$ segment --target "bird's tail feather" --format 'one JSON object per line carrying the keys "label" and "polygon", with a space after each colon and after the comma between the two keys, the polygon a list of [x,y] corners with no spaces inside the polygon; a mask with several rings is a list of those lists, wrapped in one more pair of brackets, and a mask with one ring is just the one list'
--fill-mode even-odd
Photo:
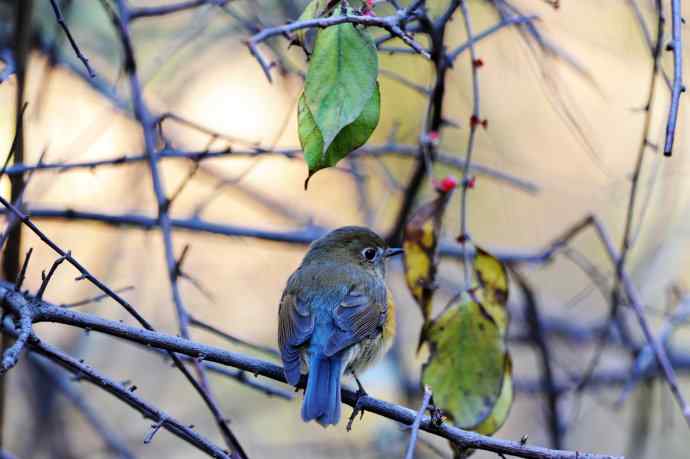
{"label": "bird's tail feather", "polygon": [[309,374],[305,396],[302,407],[302,419],[306,422],[313,420],[324,426],[337,424],[340,418],[341,410],[341,380],[342,357],[338,355],[328,357],[319,352],[312,354],[309,364]]}

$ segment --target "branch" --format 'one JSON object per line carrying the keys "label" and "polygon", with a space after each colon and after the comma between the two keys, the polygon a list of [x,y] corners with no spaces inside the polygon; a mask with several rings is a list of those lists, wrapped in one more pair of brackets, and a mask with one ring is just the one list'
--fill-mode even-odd
{"label": "branch", "polygon": [[96,433],[101,437],[106,447],[121,459],[135,459],[135,455],[129,450],[123,440],[119,438],[117,434],[107,427],[105,423],[98,414],[97,410],[86,401],[81,393],[74,387],[72,382],[62,374],[58,374],[55,370],[55,365],[50,363],[48,359],[38,357],[33,353],[29,353],[28,358],[45,379],[54,387],[61,391],[64,396],[73,404],[91,426]]}
{"label": "branch", "polygon": [[453,50],[448,55],[449,61],[454,62],[458,56],[472,47],[484,39],[507,27],[524,25],[539,19],[539,17],[535,15],[525,16],[519,15],[508,17],[502,17],[500,21],[494,25],[486,29],[472,37],[468,37],[467,41]]}
{"label": "branch", "polygon": [[413,459],[416,447],[417,439],[421,421],[429,405],[432,394],[430,388],[425,385],[424,390],[424,394],[420,408],[411,427],[411,432],[407,450],[406,449],[405,459]]}
{"label": "branch", "polygon": [[267,28],[252,36],[247,44],[251,53],[257,60],[268,80],[272,81],[270,70],[272,66],[258,49],[258,45],[269,38],[279,35],[285,35],[298,30],[309,28],[322,28],[347,23],[378,27],[383,28],[393,35],[399,38],[415,51],[425,57],[430,59],[430,53],[405,32],[405,22],[410,19],[410,13],[406,10],[400,10],[395,14],[387,17],[365,16],[353,16],[349,15],[310,19],[296,22],[278,27]]}
{"label": "branch", "polygon": [[469,130],[461,188],[460,211],[460,233],[458,239],[462,246],[463,256],[464,290],[472,288],[471,259],[468,250],[468,246],[471,241],[471,237],[468,230],[468,218],[467,214],[468,204],[468,190],[474,187],[474,178],[469,173],[476,135],[476,131],[479,126],[487,127],[486,120],[481,121],[480,104],[480,96],[478,70],[482,64],[476,55],[471,19],[465,0],[460,0],[460,9],[462,13],[463,21],[469,44],[472,88],[472,111],[469,124]]}
{"label": "branch", "polygon": [[[145,417],[161,424],[161,426],[174,435],[199,449],[212,457],[217,458],[229,459],[228,455],[219,447],[181,422],[139,397],[119,383],[112,380],[105,375],[76,359],[60,351],[56,348],[35,337],[28,343],[32,350],[64,368],[82,380],[88,381],[119,399],[139,412]],[[10,327],[5,323],[5,332],[12,332]]]}
{"label": "branch", "polygon": [[446,88],[446,74],[452,62],[448,59],[445,40],[446,26],[459,6],[459,0],[452,0],[443,14],[435,23],[424,15],[419,21],[423,31],[429,35],[431,47],[431,59],[433,63],[435,72],[435,81],[428,101],[424,129],[420,135],[416,165],[405,188],[405,192],[393,226],[386,238],[386,242],[392,246],[401,246],[403,230],[426,176],[433,174],[432,168],[437,156],[437,145],[429,139],[429,134],[434,133],[440,142],[441,131],[444,126],[443,106]]}
{"label": "branch", "polygon": [[75,54],[82,62],[87,71],[90,78],[95,78],[96,74],[92,67],[90,66],[88,58],[82,53],[78,45],[72,35],[66,23],[61,10],[56,0],[50,0],[53,11],[60,26],[62,28],[66,35]]}
{"label": "branch", "polygon": [[513,269],[512,272],[525,297],[525,316],[530,328],[531,338],[539,354],[541,362],[541,386],[546,395],[546,399],[549,411],[548,416],[549,431],[552,447],[557,448],[562,448],[564,438],[564,430],[561,424],[561,417],[559,409],[559,393],[556,386],[555,377],[552,365],[552,357],[545,333],[541,316],[533,290],[526,280],[517,270]]}
{"label": "branch", "polygon": [[32,331],[32,319],[28,303],[22,297],[22,301],[10,301],[7,297],[15,291],[6,290],[2,292],[2,300],[0,303],[3,308],[8,307],[11,312],[17,316],[18,329],[16,335],[16,339],[13,345],[4,350],[2,357],[2,361],[0,365],[0,375],[3,375],[17,364],[20,355],[26,346]]}
{"label": "branch", "polygon": [[672,39],[666,48],[674,53],[674,72],[670,105],[665,138],[664,155],[671,156],[673,147],[681,95],[685,90],[682,78],[682,68],[683,64],[682,59],[682,24],[681,7],[680,0],[671,0],[672,30]]}
{"label": "branch", "polygon": [[187,0],[175,4],[155,7],[144,7],[132,8],[129,13],[129,22],[132,22],[138,19],[164,16],[173,14],[200,7],[206,5],[221,6],[226,4],[231,0]]}
{"label": "branch", "polygon": [[[113,15],[113,23],[119,34],[125,61],[125,70],[129,78],[130,88],[135,116],[142,129],[143,139],[154,193],[158,206],[158,221],[163,239],[165,256],[173,302],[175,306],[181,335],[185,338],[189,338],[189,321],[186,307],[183,302],[179,289],[178,280],[178,264],[175,258],[172,237],[172,227],[168,211],[170,202],[166,194],[163,180],[159,168],[156,147],[155,122],[144,101],[142,87],[138,76],[136,60],[129,30],[130,13],[126,0],[118,0],[117,5],[119,16]],[[222,413],[210,389],[204,369],[196,360],[194,364],[199,378],[198,382],[190,375],[184,372],[190,382],[201,396],[214,418],[218,427],[224,438],[226,443],[233,451],[233,457],[248,458],[238,440],[228,425],[228,421]],[[180,370],[185,367],[179,364]]]}
{"label": "branch", "polygon": [[[270,155],[282,156],[291,159],[301,157],[302,150],[298,148],[269,149],[260,147],[241,149],[227,147],[218,150],[184,151],[168,148],[157,153],[158,159],[176,159],[200,162],[210,159],[225,157],[256,157]],[[47,171],[51,170],[61,172],[78,169],[87,169],[91,170],[106,166],[117,166],[128,164],[144,162],[148,160],[146,153],[136,155],[125,155],[97,160],[66,163],[15,164],[7,167],[5,173],[12,176],[34,171]],[[352,152],[349,156],[359,158],[376,158],[389,156],[410,159],[416,159],[420,158],[419,146],[393,143],[388,143],[381,145],[366,146]],[[473,162],[469,169],[476,173],[509,185],[529,193],[537,193],[540,189],[538,185],[526,179],[517,177],[496,169]],[[465,161],[459,158],[460,154],[455,152],[439,151],[436,157],[437,162],[456,169],[464,169]]]}
{"label": "branch", "polygon": [[[675,373],[665,349],[660,342],[652,333],[651,328],[644,314],[645,307],[642,302],[640,295],[626,271],[622,268],[618,274],[622,283],[622,287],[637,318],[646,340],[649,344],[658,363],[661,368],[667,383],[686,421],[690,427],[690,408],[679,389]],[[610,261],[614,267],[619,265],[620,258],[606,229],[595,216],[590,215],[571,227],[560,237],[553,241],[553,243],[542,252],[541,256],[551,258],[556,251],[564,246],[584,229],[592,226],[605,249]]]}
{"label": "branch", "polygon": [[[246,371],[251,374],[264,376],[279,382],[286,382],[282,367],[259,359],[181,338],[149,330],[129,326],[120,322],[104,319],[94,315],[63,308],[44,302],[35,301],[31,303],[31,312],[34,323],[47,322],[55,322],[103,333],[141,344],[225,365]],[[615,456],[555,450],[489,437],[459,429],[448,424],[436,425],[427,415],[420,420],[420,429],[452,441],[465,448],[479,449],[531,459],[621,459]],[[361,397],[354,391],[343,389],[342,398],[345,403],[407,425],[412,425],[417,415],[416,411],[368,396]],[[12,291],[12,285],[0,281],[0,294],[7,294],[8,301],[16,301],[20,295]]]}

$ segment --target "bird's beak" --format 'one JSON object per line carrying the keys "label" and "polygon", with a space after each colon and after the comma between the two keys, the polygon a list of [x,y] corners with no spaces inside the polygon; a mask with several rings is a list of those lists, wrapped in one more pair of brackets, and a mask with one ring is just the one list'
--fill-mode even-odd
{"label": "bird's beak", "polygon": [[384,253],[384,257],[386,257],[386,258],[402,254],[405,251],[401,248],[387,248]]}

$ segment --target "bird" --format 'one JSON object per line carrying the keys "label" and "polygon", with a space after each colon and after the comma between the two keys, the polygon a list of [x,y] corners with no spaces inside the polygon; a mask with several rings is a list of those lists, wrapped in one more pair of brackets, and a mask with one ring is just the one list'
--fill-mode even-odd
{"label": "bird", "polygon": [[339,423],[341,408],[341,378],[346,373],[352,375],[357,383],[359,395],[366,394],[357,376],[377,361],[389,349],[395,334],[395,312],[391,294],[385,283],[385,262],[387,258],[403,253],[402,249],[389,247],[380,236],[368,228],[356,226],[346,226],[334,230],[312,243],[297,270],[289,277],[280,301],[278,324],[278,343],[286,381],[296,387],[303,373],[309,372],[301,412],[302,419],[306,422],[314,420],[325,427]]}

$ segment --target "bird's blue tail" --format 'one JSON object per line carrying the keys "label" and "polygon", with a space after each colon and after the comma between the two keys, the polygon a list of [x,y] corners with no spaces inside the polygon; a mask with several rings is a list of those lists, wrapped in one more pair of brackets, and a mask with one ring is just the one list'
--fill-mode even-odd
{"label": "bird's blue tail", "polygon": [[342,356],[338,354],[328,357],[319,352],[314,352],[311,357],[309,364],[309,375],[301,414],[304,421],[316,420],[321,426],[333,425],[337,424],[340,418],[341,410],[341,378]]}

